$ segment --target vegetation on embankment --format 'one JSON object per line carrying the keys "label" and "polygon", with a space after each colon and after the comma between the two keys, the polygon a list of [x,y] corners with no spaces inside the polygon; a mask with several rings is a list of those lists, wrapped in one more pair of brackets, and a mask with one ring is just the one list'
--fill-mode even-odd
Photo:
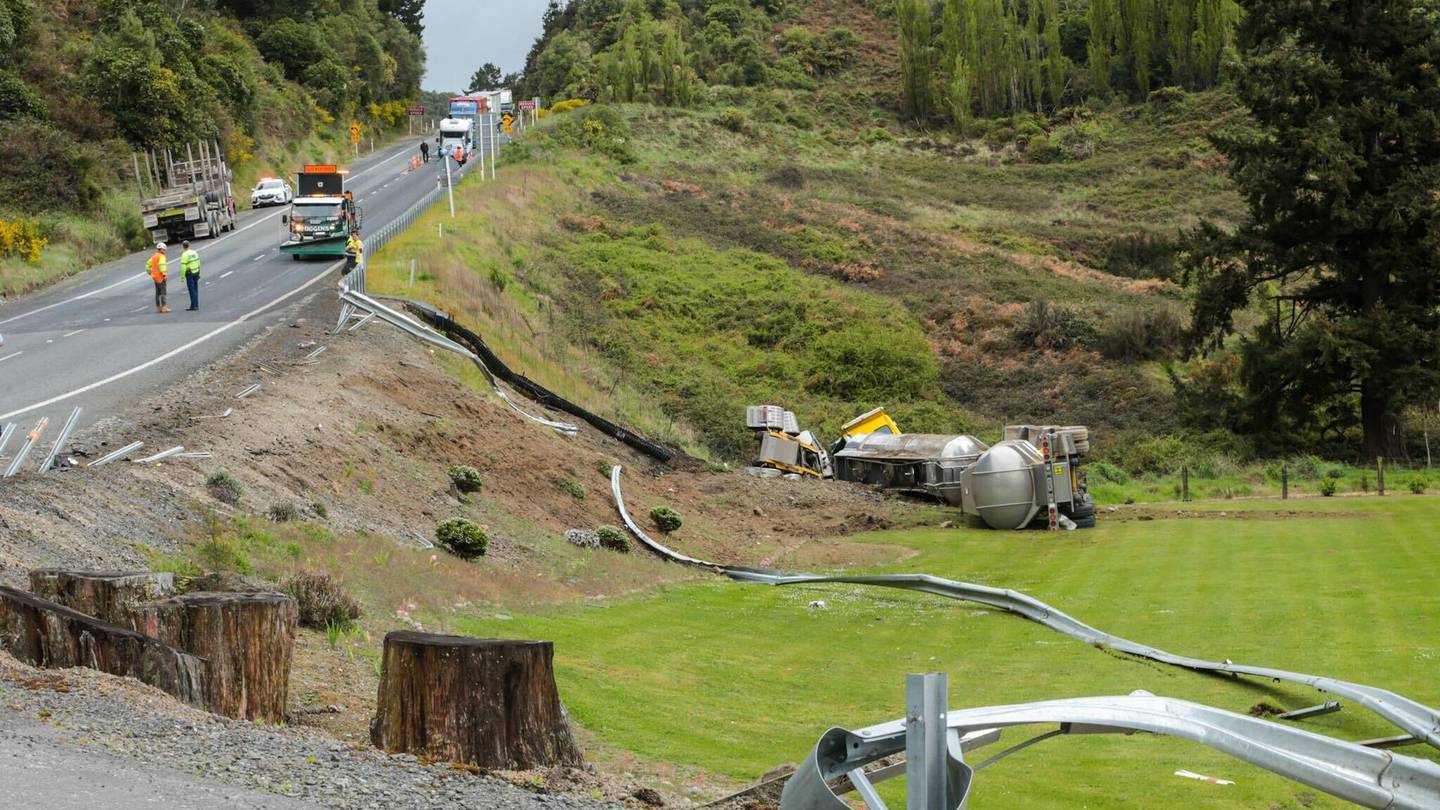
{"label": "vegetation on embankment", "polygon": [[202,4],[175,0],[107,0],[92,4],[59,0],[0,0],[0,221],[25,224],[41,239],[17,248],[0,241],[0,296],[13,295],[145,243],[130,152],[137,148],[176,148],[197,140],[218,140],[234,172],[237,198],[248,204],[247,188],[261,174],[293,170],[294,157],[336,158],[348,151],[348,124],[357,120],[369,134],[402,126],[405,101],[416,94],[424,60],[413,3],[379,5],[373,0],[342,4],[220,1]]}

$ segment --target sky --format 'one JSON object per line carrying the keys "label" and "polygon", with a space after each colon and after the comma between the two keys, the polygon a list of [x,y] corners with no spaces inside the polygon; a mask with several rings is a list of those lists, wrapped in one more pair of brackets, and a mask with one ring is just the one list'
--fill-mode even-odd
{"label": "sky", "polygon": [[502,69],[502,73],[517,72],[523,68],[525,56],[541,30],[541,21],[548,0],[427,0],[424,15],[424,42],[427,52],[427,72],[421,83],[425,90],[464,92],[475,70],[484,62],[493,62]]}

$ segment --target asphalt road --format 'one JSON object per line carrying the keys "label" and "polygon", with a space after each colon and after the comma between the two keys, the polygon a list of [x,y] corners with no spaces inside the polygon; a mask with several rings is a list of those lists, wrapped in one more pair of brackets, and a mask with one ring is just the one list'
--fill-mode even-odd
{"label": "asphalt road", "polygon": [[[178,270],[179,246],[171,246],[168,301],[173,313],[155,313],[152,283],[144,270],[149,250],[89,269],[57,285],[0,307],[0,424],[17,423],[16,437],[3,454],[14,454],[23,435],[43,416],[51,420],[46,436],[53,436],[74,406],[84,408],[77,432],[105,417],[121,414],[127,405],[158,391],[219,359],[269,325],[285,318],[286,307],[317,291],[327,294],[338,279],[338,263],[316,260],[296,261],[278,250],[286,235],[280,219],[288,205],[242,213],[235,230],[216,239],[194,241],[203,262],[199,312],[187,312],[188,298]],[[373,234],[434,188],[445,167],[435,159],[409,173],[410,157],[418,151],[419,136],[350,163],[347,188],[354,192],[364,212],[364,230]],[[455,178],[477,168],[473,159]]]}

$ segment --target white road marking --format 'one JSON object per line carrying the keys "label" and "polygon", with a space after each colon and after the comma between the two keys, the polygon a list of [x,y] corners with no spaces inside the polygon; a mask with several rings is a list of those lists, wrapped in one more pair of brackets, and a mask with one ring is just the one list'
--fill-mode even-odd
{"label": "white road marking", "polygon": [[294,296],[328,277],[342,263],[338,261],[326,267],[324,271],[300,286],[223,325],[191,341],[148,361],[100,380],[40,402],[0,415],[0,420],[5,420],[37,409],[42,408],[98,388],[142,371],[201,344],[262,313],[266,310]]}
{"label": "white road marking", "polygon": [[265,258],[265,254],[263,253],[253,258],[251,262],[259,262]]}
{"label": "white road marking", "polygon": [[22,351],[18,351],[0,358],[0,362],[3,362],[7,360],[12,359],[21,355],[25,353],[23,350]]}
{"label": "white road marking", "polygon": [[[147,273],[141,273],[134,276],[128,276],[104,287],[22,313],[0,321],[0,325],[8,323],[103,293],[125,284],[149,278]],[[204,246],[197,248],[197,252],[207,250],[232,237],[249,230],[283,213],[282,210],[263,217],[222,237],[210,241]],[[408,148],[403,148],[395,155],[349,176],[353,178],[362,175],[408,154]]]}
{"label": "white road marking", "polygon": [[220,277],[218,277],[222,279],[229,276],[229,275],[233,274],[233,270],[223,273]]}
{"label": "white road marking", "polygon": [[62,334],[62,338],[67,338],[85,331],[85,329],[81,329],[77,329],[63,335]]}
{"label": "white road marking", "polygon": [[131,314],[142,312],[149,308],[148,304],[129,311],[130,315]]}

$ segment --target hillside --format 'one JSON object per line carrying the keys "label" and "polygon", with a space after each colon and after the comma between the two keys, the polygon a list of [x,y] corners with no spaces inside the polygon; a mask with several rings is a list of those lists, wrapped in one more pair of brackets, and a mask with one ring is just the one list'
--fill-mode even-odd
{"label": "hillside", "polygon": [[236,0],[197,3],[184,0],[5,0],[0,5],[0,235],[0,296],[11,295],[144,244],[130,153],[135,148],[177,148],[202,139],[218,140],[234,171],[238,199],[249,205],[244,191],[260,174],[292,170],[298,160],[339,156],[350,146],[341,136],[352,120],[374,135],[404,123],[404,102],[416,95],[425,60],[419,37],[421,20],[409,3],[323,0],[301,3]]}
{"label": "hillside", "polygon": [[[477,217],[444,244],[420,234],[390,250],[428,257],[426,295],[501,330],[542,317],[560,329],[544,333],[548,361],[558,365],[551,380],[587,376],[596,391],[632,390],[634,397],[610,406],[621,416],[729,460],[741,460],[752,448],[738,415],[745,403],[780,401],[828,438],[852,415],[885,404],[907,430],[993,434],[1005,423],[1028,421],[1090,424],[1103,432],[1102,453],[1144,453],[1148,438],[1182,430],[1162,363],[1177,360],[1189,302],[1176,281],[1174,238],[1203,219],[1225,222],[1241,208],[1205,135],[1244,119],[1225,91],[1162,92],[1143,104],[1112,103],[977,122],[967,134],[904,122],[896,108],[893,63],[896,22],[863,3],[825,0],[792,6],[768,19],[764,43],[829,42],[831,57],[806,57],[826,67],[792,87],[774,77],[788,58],[771,50],[768,78],[754,86],[699,86],[691,106],[615,100],[554,115],[504,156],[527,194],[466,204]],[[555,18],[530,81],[546,81],[544,54],[565,43],[564,15]],[[575,4],[570,24],[583,29],[590,4]],[[649,402],[662,413],[653,419],[625,402]],[[1248,452],[1232,440],[1222,450]]]}

